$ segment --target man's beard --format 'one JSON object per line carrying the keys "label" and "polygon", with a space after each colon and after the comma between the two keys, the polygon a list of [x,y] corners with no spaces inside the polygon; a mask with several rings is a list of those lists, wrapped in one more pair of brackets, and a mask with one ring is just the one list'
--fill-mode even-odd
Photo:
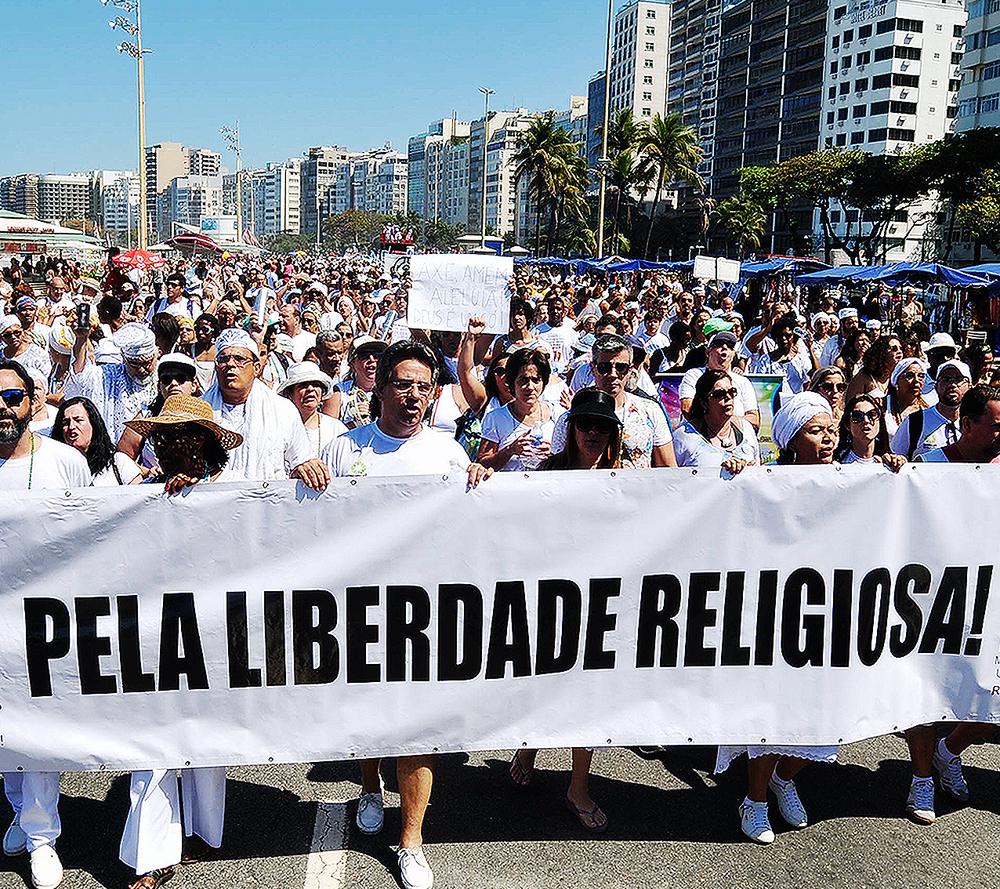
{"label": "man's beard", "polygon": [[0,425],[0,444],[12,444],[17,442],[22,436],[29,425],[30,421],[30,415],[20,420],[15,414],[5,415],[0,414],[0,420],[12,420],[11,426],[4,425]]}

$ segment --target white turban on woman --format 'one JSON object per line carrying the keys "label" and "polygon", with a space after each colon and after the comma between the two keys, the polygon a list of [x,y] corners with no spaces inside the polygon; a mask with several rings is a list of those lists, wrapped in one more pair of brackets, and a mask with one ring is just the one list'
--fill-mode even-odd
{"label": "white turban on woman", "polygon": [[772,424],[772,438],[781,450],[785,449],[798,432],[811,420],[819,414],[831,414],[832,410],[829,402],[820,394],[809,390],[794,395],[787,399],[774,417]]}

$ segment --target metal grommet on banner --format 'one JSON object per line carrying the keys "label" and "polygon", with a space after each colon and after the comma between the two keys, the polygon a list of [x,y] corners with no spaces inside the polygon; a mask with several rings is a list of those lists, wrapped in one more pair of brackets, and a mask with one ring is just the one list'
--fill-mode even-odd
{"label": "metal grommet on banner", "polygon": [[611,471],[609,476],[613,478],[616,477],[616,473],[615,471]]}
{"label": "metal grommet on banner", "polygon": [[608,744],[606,745],[612,745],[612,739],[610,738],[608,738],[606,743]]}
{"label": "metal grommet on banner", "polygon": [[99,766],[99,770],[103,772],[106,768],[106,764],[102,763]]}
{"label": "metal grommet on banner", "polygon": [[695,476],[698,474],[698,470],[697,469],[693,469],[691,474],[693,475],[691,476]]}
{"label": "metal grommet on banner", "polygon": [[522,741],[522,747],[527,747],[527,743],[526,741]]}
{"label": "metal grommet on banner", "polygon": [[72,496],[72,492],[70,490],[66,490],[68,491],[65,491],[65,497],[68,498]]}
{"label": "metal grommet on banner", "polygon": [[191,764],[191,762],[189,761],[185,761],[185,766],[190,766]]}
{"label": "metal grommet on banner", "polygon": [[262,489],[266,489],[269,487],[269,483],[265,481],[262,484]]}
{"label": "metal grommet on banner", "polygon": [[439,752],[439,749],[436,745],[433,749],[434,754]]}
{"label": "metal grommet on banner", "polygon": [[356,479],[352,479],[350,483],[351,483],[352,486],[355,486],[357,484],[357,480]]}
{"label": "metal grommet on banner", "polygon": [[771,468],[767,468],[767,470],[766,470],[768,474],[772,473],[772,469]]}
{"label": "metal grommet on banner", "polygon": [[526,479],[528,479],[531,477],[530,474],[531,473],[525,473],[523,477]]}
{"label": "metal grommet on banner", "polygon": [[760,743],[763,744],[767,743],[766,742],[766,738],[762,738]]}
{"label": "metal grommet on banner", "polygon": [[24,771],[23,767],[19,766],[18,765],[17,770],[18,772],[22,772]]}
{"label": "metal grommet on banner", "polygon": [[838,464],[835,467],[836,471],[839,472],[842,470],[842,466]]}
{"label": "metal grommet on banner", "polygon": [[268,760],[271,763],[275,762],[273,757],[269,757]]}
{"label": "metal grommet on banner", "polygon": [[839,738],[838,740],[838,744],[843,744],[843,738]]}
{"label": "metal grommet on banner", "polygon": [[975,468],[976,471],[979,471],[981,467],[979,464],[976,464],[974,468]]}
{"label": "metal grommet on banner", "polygon": [[693,738],[691,737],[688,738],[688,743],[693,743]]}
{"label": "metal grommet on banner", "polygon": [[442,476],[442,481],[448,481],[449,476],[445,475]]}

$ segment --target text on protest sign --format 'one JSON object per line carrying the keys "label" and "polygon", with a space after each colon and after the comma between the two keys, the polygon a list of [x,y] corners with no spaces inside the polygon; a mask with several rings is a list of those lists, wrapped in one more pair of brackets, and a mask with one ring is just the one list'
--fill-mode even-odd
{"label": "text on protest sign", "polygon": [[434,255],[413,255],[410,266],[413,283],[409,292],[407,323],[410,328],[455,331],[465,331],[470,317],[482,317],[486,323],[485,333],[507,333],[509,329],[509,313],[510,303],[509,280],[513,273],[513,258],[506,257],[448,254]]}
{"label": "text on protest sign", "polygon": [[[325,496],[301,498],[292,483],[206,487],[172,499],[150,490],[11,495],[0,524],[0,645],[5,670],[0,695],[0,768],[64,769],[293,762],[418,752],[640,743],[837,743],[943,718],[996,720],[1000,710],[996,673],[1000,612],[992,603],[991,523],[954,528],[956,512],[939,508],[947,500],[983,516],[1000,491],[1000,474],[934,465],[893,474],[843,468],[749,469],[731,482],[683,470],[500,475],[469,494],[461,478],[335,480]],[[558,537],[542,538],[536,527],[559,527]]]}

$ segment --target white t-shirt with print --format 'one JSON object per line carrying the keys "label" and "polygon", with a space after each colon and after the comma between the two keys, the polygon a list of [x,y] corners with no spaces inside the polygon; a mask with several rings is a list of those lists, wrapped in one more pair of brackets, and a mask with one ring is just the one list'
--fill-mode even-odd
{"label": "white t-shirt with print", "polygon": [[468,455],[453,437],[446,432],[422,426],[416,434],[407,438],[398,438],[386,435],[379,427],[377,421],[353,429],[335,439],[324,447],[321,458],[328,466],[335,477],[386,476],[429,474],[443,474],[466,470],[470,463]]}
{"label": "white t-shirt with print", "polygon": [[34,454],[28,454],[22,457],[0,460],[0,490],[31,490],[87,487],[91,485],[92,477],[85,457],[74,447],[40,436],[36,436]]}

